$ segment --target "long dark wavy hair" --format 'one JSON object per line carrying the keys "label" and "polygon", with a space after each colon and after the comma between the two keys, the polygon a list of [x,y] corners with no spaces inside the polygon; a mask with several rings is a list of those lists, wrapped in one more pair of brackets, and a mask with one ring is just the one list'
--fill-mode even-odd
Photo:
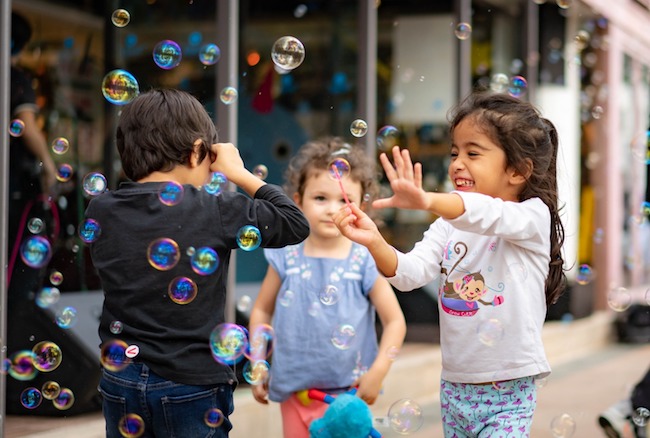
{"label": "long dark wavy hair", "polygon": [[[504,150],[508,166],[513,168],[523,175],[531,172],[519,196],[519,202],[535,197],[539,198],[548,206],[551,217],[551,228],[550,232],[551,242],[549,272],[545,285],[546,301],[547,305],[555,303],[562,293],[566,285],[566,277],[563,265],[562,248],[565,236],[564,228],[559,215],[557,173],[556,167],[559,141],[556,127],[547,119],[542,117],[537,109],[531,104],[506,94],[483,91],[475,91],[449,112],[450,130],[451,134],[461,121],[468,117],[480,127],[489,138]],[[528,164],[532,162],[532,170]]]}

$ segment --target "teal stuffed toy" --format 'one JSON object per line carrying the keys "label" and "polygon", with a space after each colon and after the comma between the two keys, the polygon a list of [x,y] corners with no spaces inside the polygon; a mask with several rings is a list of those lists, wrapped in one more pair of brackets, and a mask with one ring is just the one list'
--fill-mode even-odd
{"label": "teal stuffed toy", "polygon": [[322,418],[314,420],[309,426],[310,438],[380,438],[381,434],[372,427],[372,415],[368,406],[365,402],[355,395],[357,389],[353,389],[347,393],[342,394],[335,397],[316,390],[308,390],[308,398],[322,401],[330,405],[325,412]]}

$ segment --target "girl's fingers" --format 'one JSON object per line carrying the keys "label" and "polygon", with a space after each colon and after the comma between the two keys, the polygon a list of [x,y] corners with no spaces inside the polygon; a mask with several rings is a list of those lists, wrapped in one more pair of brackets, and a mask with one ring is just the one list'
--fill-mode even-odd
{"label": "girl's fingers", "polygon": [[385,153],[382,153],[379,157],[383,168],[387,178],[390,182],[397,178],[397,175],[390,161]]}
{"label": "girl's fingers", "polygon": [[413,166],[411,158],[408,149],[405,149],[401,150],[401,157],[404,164],[403,163],[404,169],[404,177],[407,179],[412,181],[414,176],[413,171]]}
{"label": "girl's fingers", "polygon": [[404,162],[401,155],[399,146],[394,146],[392,150],[394,159],[395,167],[398,177],[404,177]]}
{"label": "girl's fingers", "polygon": [[419,162],[414,165],[414,182],[416,186],[418,189],[422,189],[422,166]]}

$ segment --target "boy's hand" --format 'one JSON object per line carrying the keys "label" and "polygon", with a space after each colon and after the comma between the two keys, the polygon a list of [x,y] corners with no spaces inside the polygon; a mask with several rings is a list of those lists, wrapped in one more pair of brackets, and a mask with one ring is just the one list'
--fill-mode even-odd
{"label": "boy's hand", "polygon": [[391,207],[398,208],[427,210],[428,206],[428,202],[426,194],[422,187],[422,167],[420,163],[412,164],[411,158],[408,150],[404,149],[400,151],[399,146],[396,146],[392,149],[395,167],[391,164],[386,154],[382,153],[379,157],[394,194],[389,198],[375,200],[373,203],[373,208],[386,208]]}
{"label": "boy's hand", "polygon": [[209,169],[213,172],[220,172],[227,176],[226,177],[231,178],[231,174],[244,170],[244,164],[237,148],[231,143],[218,143],[211,145],[212,161]]}

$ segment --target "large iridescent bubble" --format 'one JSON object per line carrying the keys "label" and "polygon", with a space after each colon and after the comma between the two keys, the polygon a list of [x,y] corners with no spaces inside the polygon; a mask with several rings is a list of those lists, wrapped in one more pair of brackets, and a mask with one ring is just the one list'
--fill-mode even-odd
{"label": "large iridescent bubble", "polygon": [[210,346],[213,357],[217,362],[228,365],[232,365],[238,363],[244,356],[244,354],[248,347],[248,339],[246,330],[242,327],[236,324],[230,323],[222,323],[215,327],[211,333],[210,338]]}
{"label": "large iridescent bubble", "polygon": [[139,86],[137,81],[133,75],[125,70],[117,69],[111,71],[104,76],[102,83],[102,92],[107,101],[116,105],[124,105],[129,103],[139,95]]}
{"label": "large iridescent bubble", "polygon": [[182,58],[182,51],[180,46],[175,42],[171,40],[163,40],[156,44],[153,50],[153,60],[157,66],[163,69],[168,70],[178,66]]}

